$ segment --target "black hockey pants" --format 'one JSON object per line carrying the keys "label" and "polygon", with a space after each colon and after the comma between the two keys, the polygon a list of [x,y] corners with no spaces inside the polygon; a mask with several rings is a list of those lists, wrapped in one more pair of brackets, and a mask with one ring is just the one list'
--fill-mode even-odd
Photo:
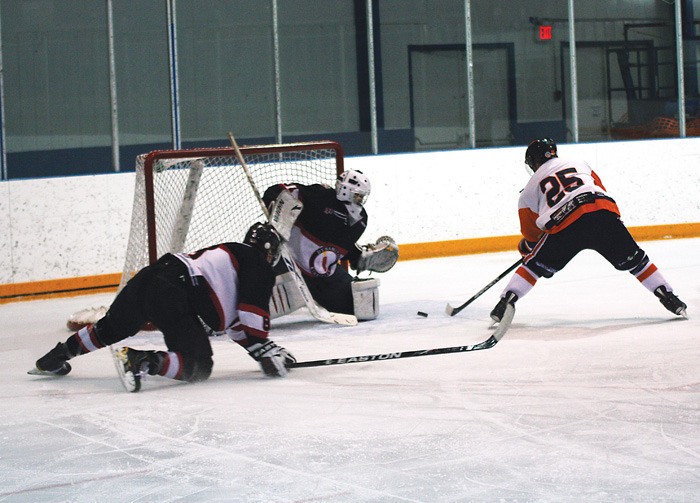
{"label": "black hockey pants", "polygon": [[535,273],[540,276],[548,278],[565,267],[574,256],[584,249],[590,249],[599,253],[618,270],[633,272],[648,262],[645,252],[640,248],[618,216],[606,210],[601,210],[585,214],[573,223],[558,233],[552,234],[545,234],[535,246],[532,254],[525,257],[525,265]]}
{"label": "black hockey pants", "polygon": [[146,322],[151,322],[162,332],[168,350],[181,354],[183,367],[181,379],[187,381],[200,381],[208,378],[213,367],[212,352],[208,334],[202,325],[193,307],[192,296],[188,285],[189,275],[185,265],[174,256],[167,254],[156,263],[146,267],[137,273],[118,294],[105,316],[95,326],[98,337],[107,346],[125,339],[137,333]]}

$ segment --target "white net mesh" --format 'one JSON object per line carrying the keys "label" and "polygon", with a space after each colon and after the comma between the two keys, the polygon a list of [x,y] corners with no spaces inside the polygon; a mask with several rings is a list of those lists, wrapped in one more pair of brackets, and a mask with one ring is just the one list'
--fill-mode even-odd
{"label": "white net mesh", "polygon": [[[266,221],[261,208],[232,148],[159,151],[137,157],[135,189],[130,232],[120,289],[136,272],[166,252],[192,251],[221,242],[242,240],[248,228],[256,221]],[[321,183],[333,186],[338,175],[343,169],[342,147],[332,142],[245,147],[240,148],[258,190],[262,194],[266,188],[274,184],[295,182],[304,184]],[[148,224],[149,217],[154,222],[150,231]],[[148,196],[152,188],[152,199]]]}

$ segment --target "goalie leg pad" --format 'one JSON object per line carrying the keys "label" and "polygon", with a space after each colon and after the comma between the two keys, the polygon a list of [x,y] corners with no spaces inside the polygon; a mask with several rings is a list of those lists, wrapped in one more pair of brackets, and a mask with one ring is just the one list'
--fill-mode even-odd
{"label": "goalie leg pad", "polygon": [[306,305],[302,296],[293,278],[293,273],[286,272],[277,276],[272,291],[269,308],[271,319],[277,318],[295,311]]}
{"label": "goalie leg pad", "polygon": [[378,279],[372,278],[367,279],[355,279],[351,284],[354,307],[354,313],[357,319],[361,321],[373,320],[377,318],[379,314],[379,301],[378,288],[380,283]]}

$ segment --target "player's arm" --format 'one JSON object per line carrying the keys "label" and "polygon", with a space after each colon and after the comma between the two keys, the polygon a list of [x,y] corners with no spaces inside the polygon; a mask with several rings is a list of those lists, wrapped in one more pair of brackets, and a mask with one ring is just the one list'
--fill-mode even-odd
{"label": "player's arm", "polygon": [[269,316],[267,312],[256,307],[252,309],[245,305],[239,305],[240,317],[227,332],[231,339],[245,349],[252,358],[260,364],[261,368],[266,375],[273,377],[284,377],[288,372],[288,367],[297,361],[294,356],[287,350],[269,339]]}
{"label": "player's arm", "polygon": [[350,251],[347,256],[351,267],[359,272],[364,271],[385,272],[391,269],[395,264],[399,257],[399,248],[395,241],[389,236],[381,236],[376,242],[361,246],[355,245]]}
{"label": "player's arm", "polygon": [[604,191],[606,191],[606,189],[601,180],[599,176],[592,170],[591,171],[591,175],[594,181],[595,185],[599,187]]}
{"label": "player's arm", "polygon": [[519,216],[521,233],[526,240],[531,241],[537,241],[544,232],[537,226],[536,222],[539,215],[528,208],[521,208],[519,211]]}
{"label": "player's arm", "polygon": [[279,346],[269,339],[270,319],[268,309],[269,301],[274,280],[274,274],[268,265],[253,261],[239,274],[239,302],[238,307],[239,317],[229,336],[233,340],[246,349],[249,355],[258,362],[266,375],[274,377],[281,377],[287,374],[287,368],[296,361],[292,354],[284,348]]}
{"label": "player's arm", "polygon": [[298,198],[298,186],[292,183],[288,184],[279,183],[279,184],[272,185],[265,190],[262,197],[264,202],[266,206],[270,207],[270,204],[276,200],[280,193],[284,191],[288,191],[292,193]]}

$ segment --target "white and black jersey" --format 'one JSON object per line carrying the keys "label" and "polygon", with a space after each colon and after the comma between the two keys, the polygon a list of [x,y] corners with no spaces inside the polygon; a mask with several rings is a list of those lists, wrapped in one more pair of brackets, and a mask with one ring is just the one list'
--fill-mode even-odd
{"label": "white and black jersey", "polygon": [[235,341],[246,336],[244,333],[266,339],[269,331],[269,301],[274,280],[274,273],[262,254],[257,250],[246,244],[236,243],[223,243],[189,254],[181,253],[174,255],[187,266],[190,278],[195,309],[202,320],[216,332],[227,331]]}
{"label": "white and black jersey", "polygon": [[269,187],[265,192],[263,198],[267,205],[274,201],[282,190],[287,190],[305,205],[293,227],[288,245],[294,259],[305,275],[313,277],[329,277],[333,274],[340,260],[347,259],[351,261],[357,258],[360,252],[356,244],[366,229],[368,218],[366,211],[362,208],[358,220],[354,220],[349,213],[345,203],[338,200],[334,189],[320,184],[307,185],[299,184],[280,184]]}

